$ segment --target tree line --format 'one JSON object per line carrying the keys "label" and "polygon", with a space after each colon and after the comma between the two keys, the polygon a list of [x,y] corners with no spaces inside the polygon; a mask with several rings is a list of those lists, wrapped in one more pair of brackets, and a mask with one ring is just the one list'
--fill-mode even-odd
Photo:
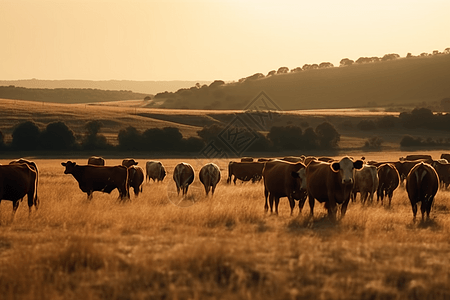
{"label": "tree line", "polygon": [[[0,150],[5,151],[43,151],[58,152],[99,150],[104,151],[124,151],[177,153],[181,152],[190,153],[199,153],[209,143],[214,142],[221,143],[219,136],[227,130],[234,130],[224,125],[215,124],[210,126],[205,126],[197,132],[197,137],[184,137],[177,127],[151,128],[142,131],[130,126],[120,130],[117,135],[117,145],[112,145],[100,131],[103,126],[100,120],[86,122],[84,135],[77,135],[62,121],[48,123],[42,131],[33,121],[26,121],[19,124],[13,129],[11,142],[6,143],[3,134],[0,130]],[[309,127],[304,130],[299,126],[274,126],[266,133],[255,131],[251,133],[257,135],[246,150],[254,152],[271,152],[283,150],[305,150],[322,149],[327,150],[339,148],[340,135],[333,125],[327,121],[314,128]]]}

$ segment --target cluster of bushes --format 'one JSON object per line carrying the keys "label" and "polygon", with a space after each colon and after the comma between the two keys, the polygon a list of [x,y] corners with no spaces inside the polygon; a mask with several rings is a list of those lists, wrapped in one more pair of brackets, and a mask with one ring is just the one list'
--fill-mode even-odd
{"label": "cluster of bushes", "polygon": [[[13,131],[11,143],[5,144],[3,135],[0,131],[0,146],[1,150],[24,151],[34,151],[38,150],[51,151],[89,151],[96,150],[119,151],[166,152],[200,152],[208,142],[220,140],[219,137],[227,128],[222,125],[206,126],[198,132],[198,137],[184,138],[179,129],[174,127],[156,128],[151,128],[142,132],[131,126],[119,131],[117,138],[118,146],[112,146],[100,132],[103,125],[100,121],[90,121],[85,124],[85,134],[78,136],[63,122],[50,122],[42,131],[33,121],[26,121],[16,126]],[[245,150],[257,152],[288,150],[334,149],[338,147],[340,135],[331,123],[324,122],[314,129],[310,127],[303,130],[298,126],[273,126],[267,134],[255,131],[250,132],[255,137]],[[233,127],[227,130],[233,131]]]}
{"label": "cluster of bushes", "polygon": [[432,138],[428,138],[424,139],[420,137],[414,137],[409,135],[405,135],[402,139],[399,145],[403,148],[413,147],[418,148],[437,148],[441,149],[446,148],[450,148],[450,138],[433,140]]}

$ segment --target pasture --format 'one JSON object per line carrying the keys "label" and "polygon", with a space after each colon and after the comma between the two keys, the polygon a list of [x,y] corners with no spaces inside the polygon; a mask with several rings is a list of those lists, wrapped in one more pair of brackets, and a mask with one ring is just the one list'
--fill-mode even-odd
{"label": "pasture", "polygon": [[[138,199],[131,193],[131,202],[119,203],[117,189],[109,195],[94,191],[93,200],[88,202],[72,175],[65,175],[60,159],[34,159],[40,170],[38,193],[42,205],[29,217],[26,201],[22,202],[14,219],[10,222],[12,207],[11,201],[2,201],[0,208],[0,299],[270,299],[448,299],[450,295],[450,243],[450,191],[438,191],[431,213],[431,221],[427,223],[412,222],[412,211],[405,189],[401,187],[395,191],[391,207],[377,203],[362,206],[358,200],[350,204],[346,216],[335,223],[328,221],[324,207],[316,202],[314,219],[309,219],[309,206],[307,201],[301,215],[297,216],[297,205],[293,217],[289,216],[290,209],[286,198],[280,199],[279,216],[264,213],[263,184],[239,183],[235,186],[226,184],[228,160],[213,161],[221,167],[222,178],[213,197],[206,197],[197,174],[204,162],[191,159],[161,159],[168,174],[162,183],[146,182]],[[192,163],[196,177],[185,199],[178,197],[172,176],[174,166],[181,161]],[[367,159],[397,160],[400,153],[377,153],[378,157],[365,154]],[[121,160],[107,160],[107,165],[120,164]],[[84,164],[87,159],[77,159],[77,163]],[[140,165],[144,165],[145,159],[139,159]]]}

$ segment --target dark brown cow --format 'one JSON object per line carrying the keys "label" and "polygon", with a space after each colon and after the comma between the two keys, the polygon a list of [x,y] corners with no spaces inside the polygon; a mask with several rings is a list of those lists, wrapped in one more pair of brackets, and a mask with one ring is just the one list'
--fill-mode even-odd
{"label": "dark brown cow", "polygon": [[442,159],[446,159],[449,163],[450,161],[450,154],[444,153],[442,154],[441,154],[440,158]]}
{"label": "dark brown cow", "polygon": [[138,196],[141,191],[142,194],[143,187],[142,189],[142,184],[144,180],[144,173],[142,168],[138,166],[133,165],[129,167],[128,168],[128,183],[130,188],[132,187],[134,191],[134,193],[136,197]]}
{"label": "dark brown cow", "polygon": [[[39,183],[39,171],[37,166],[35,162],[23,158],[19,158],[19,159],[14,160],[9,163],[10,165],[15,164],[20,164],[24,163],[28,165],[30,168],[36,172],[36,191]],[[36,210],[39,206],[39,204],[40,202],[36,192],[35,201],[35,203],[34,203]]]}
{"label": "dark brown cow", "polygon": [[0,165],[0,202],[3,200],[8,200],[13,202],[13,217],[18,208],[21,199],[27,196],[29,209],[29,213],[31,213],[31,209],[34,204],[37,210],[38,207],[37,196],[37,172],[25,163],[16,163],[8,165]]}
{"label": "dark brown cow", "polygon": [[434,168],[430,165],[422,162],[414,166],[409,173],[406,179],[406,188],[408,196],[410,200],[413,212],[413,219],[415,222],[417,211],[417,206],[418,202],[421,202],[422,221],[424,221],[424,216],[426,212],[428,221],[432,204],[435,196],[438,190],[439,184],[439,179],[437,174]]}
{"label": "dark brown cow", "polygon": [[306,169],[307,183],[307,189],[312,217],[313,216],[315,199],[324,204],[328,211],[328,215],[332,220],[336,220],[336,213],[337,209],[336,204],[341,204],[341,218],[345,215],[352,190],[353,190],[355,169],[361,169],[363,166],[363,161],[359,160],[355,161],[355,162],[348,157],[345,157],[340,160],[332,163],[322,162],[315,160],[310,162]]}
{"label": "dark brown cow", "polygon": [[305,156],[299,156],[301,157],[293,156],[288,156],[283,158],[282,158],[279,160],[290,162],[296,163],[299,162],[304,162]]}
{"label": "dark brown cow", "polygon": [[402,161],[407,161],[424,160],[432,160],[432,156],[430,155],[414,154],[416,155],[408,155],[405,157],[400,157],[399,160]]}
{"label": "dark brown cow", "polygon": [[94,191],[99,191],[110,194],[112,190],[118,188],[120,200],[129,199],[128,170],[125,166],[110,166],[82,165],[78,165],[74,162],[68,161],[60,164],[65,167],[64,174],[72,174],[77,181],[81,190],[87,194],[88,200],[92,199],[92,195]]}
{"label": "dark brown cow", "polygon": [[364,164],[362,169],[356,171],[354,178],[354,185],[352,195],[351,194],[352,202],[356,200],[357,193],[360,193],[361,197],[361,203],[365,203],[368,198],[370,202],[373,202],[373,196],[377,189],[378,188],[379,180],[377,173],[377,167],[370,165]]}
{"label": "dark brown cow", "polygon": [[265,204],[264,208],[267,213],[268,209],[268,203],[267,199],[269,198],[270,210],[271,214],[273,211],[273,203],[275,199],[275,212],[278,216],[278,211],[279,199],[283,197],[287,197],[289,201],[292,216],[295,205],[295,200],[299,200],[299,213],[300,215],[307,197],[306,190],[306,167],[302,162],[294,163],[279,160],[277,161],[267,162],[263,170],[264,186]]}
{"label": "dark brown cow", "polygon": [[94,165],[105,166],[105,161],[102,157],[92,156],[88,159],[88,165]]}
{"label": "dark brown cow", "polygon": [[208,195],[210,190],[211,190],[211,194],[214,195],[215,189],[221,178],[221,174],[220,169],[216,164],[212,163],[208,163],[202,167],[199,173],[199,178],[205,189],[206,195]]}
{"label": "dark brown cow", "polygon": [[242,157],[241,160],[241,162],[252,162],[255,160],[251,157]]}
{"label": "dark brown cow", "polygon": [[258,158],[259,159],[256,161],[261,162],[273,161],[275,159],[271,158]]}
{"label": "dark brown cow", "polygon": [[317,160],[317,158],[313,156],[309,156],[305,157],[305,158],[303,162],[307,167],[308,165],[311,161]]}
{"label": "dark brown cow", "polygon": [[379,183],[377,191],[377,203],[381,198],[381,202],[382,206],[384,197],[388,197],[389,201],[389,206],[391,205],[391,201],[393,196],[393,193],[398,186],[400,181],[400,177],[398,172],[394,165],[390,163],[386,163],[378,166],[378,171]]}
{"label": "dark brown cow", "polygon": [[179,196],[180,189],[182,191],[182,195],[186,195],[188,191],[189,185],[193,182],[194,178],[194,170],[192,166],[190,164],[182,162],[177,165],[174,170],[173,174],[173,178],[176,184],[177,192]]}
{"label": "dark brown cow", "polygon": [[132,166],[138,165],[138,161],[137,163],[133,158],[127,158],[122,161],[122,166],[124,166],[128,168]]}
{"label": "dark brown cow", "polygon": [[432,165],[435,169],[439,177],[441,187],[447,189],[450,183],[450,163],[445,163],[438,161],[434,161]]}
{"label": "dark brown cow", "polygon": [[264,162],[236,162],[230,161],[228,167],[228,176],[227,183],[231,183],[232,176],[234,175],[233,181],[235,185],[237,179],[244,181],[252,180],[253,183],[262,179],[262,170],[264,166]]}
{"label": "dark brown cow", "polygon": [[147,161],[146,164],[146,179],[149,181],[151,179],[154,181],[163,181],[166,175],[166,172],[164,167],[160,161]]}

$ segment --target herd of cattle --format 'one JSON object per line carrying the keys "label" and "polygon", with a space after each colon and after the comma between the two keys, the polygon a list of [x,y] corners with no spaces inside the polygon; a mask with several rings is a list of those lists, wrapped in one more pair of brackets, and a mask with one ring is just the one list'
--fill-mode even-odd
{"label": "herd of cattle", "polygon": [[[345,214],[350,200],[355,201],[357,194],[360,193],[361,203],[372,202],[376,191],[378,201],[387,198],[390,206],[394,190],[406,180],[405,187],[412,206],[414,221],[417,213],[417,204],[421,203],[422,220],[429,217],[432,204],[439,187],[447,188],[450,183],[450,154],[442,154],[440,160],[433,160],[430,155],[411,155],[393,162],[379,162],[371,161],[365,162],[364,158],[356,160],[348,156],[338,160],[326,157],[287,157],[279,159],[263,159],[243,158],[239,161],[229,161],[227,182],[236,184],[236,180],[257,182],[264,180],[265,212],[270,208],[271,214],[275,203],[275,213],[278,214],[279,198],[288,197],[292,216],[296,200],[298,200],[299,215],[307,199],[309,199],[310,213],[313,217],[315,201],[324,203],[330,218],[335,220],[339,205],[342,218]],[[133,188],[136,197],[142,191],[143,180],[163,181],[167,172],[160,161],[146,161],[145,172],[134,159],[124,159],[121,166],[105,166],[105,160],[100,157],[90,157],[87,165],[79,165],[71,161],[60,163],[65,167],[64,174],[71,174],[90,200],[94,191],[109,193],[117,187],[121,201],[130,198],[129,189]],[[39,207],[37,191],[39,172],[35,163],[24,159],[12,160],[9,165],[0,165],[0,200],[9,200],[13,202],[13,216],[21,200],[27,196],[30,213],[32,206]],[[182,162],[176,165],[173,171],[173,177],[178,194],[186,195],[190,184],[194,181],[194,169],[190,164]],[[199,170],[199,178],[205,189],[206,195],[213,194],[221,178],[220,168],[215,163],[208,163]]]}

